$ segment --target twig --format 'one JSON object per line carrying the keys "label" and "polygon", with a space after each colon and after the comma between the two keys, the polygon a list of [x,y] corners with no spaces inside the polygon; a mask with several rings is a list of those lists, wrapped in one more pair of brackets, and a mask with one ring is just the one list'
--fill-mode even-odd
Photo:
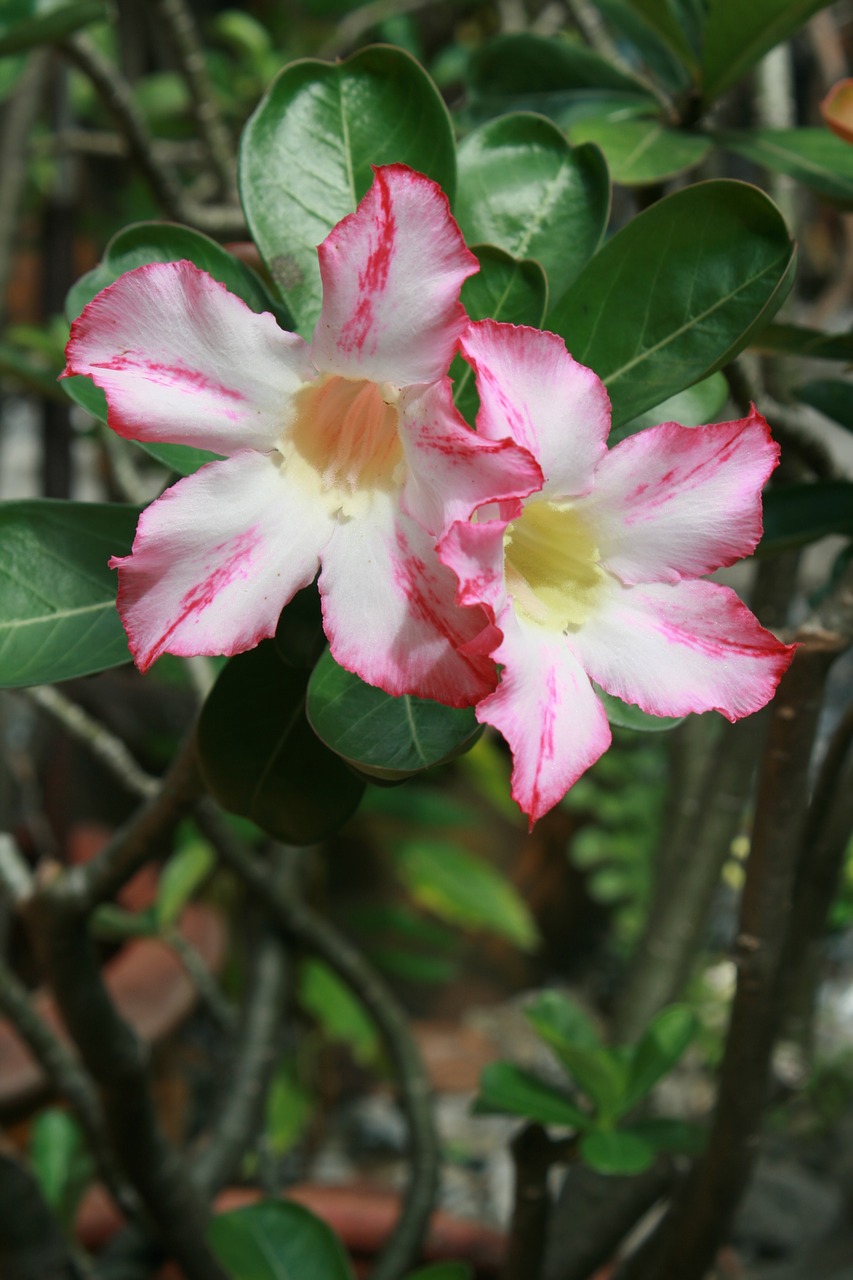
{"label": "twig", "polygon": [[429,1083],[402,1009],[363,957],[333,926],[302,902],[271,883],[268,872],[251,851],[235,838],[212,803],[206,800],[199,806],[197,820],[227,865],[231,867],[287,937],[322,957],[364,1005],[381,1033],[398,1076],[411,1137],[411,1173],[400,1218],[372,1274],[372,1280],[395,1280],[416,1257],[433,1205],[438,1178],[439,1150],[431,1109]]}
{"label": "twig", "polygon": [[[108,159],[125,159],[129,153],[129,145],[124,135],[106,130],[77,128],[66,128],[52,135],[34,140],[33,149],[35,153],[48,154],[63,151]],[[152,152],[158,164],[177,164],[196,165],[204,159],[204,149],[196,139],[168,139],[158,138],[151,140]]]}
{"label": "twig", "polygon": [[516,1133],[510,1144],[515,1173],[514,1203],[506,1256],[500,1280],[540,1280],[544,1264],[551,1207],[548,1179],[552,1165],[573,1159],[577,1137],[562,1141],[551,1139],[540,1124],[527,1124]]}
{"label": "twig", "polygon": [[429,8],[435,0],[369,0],[369,2],[349,12],[338,24],[334,32],[320,48],[318,56],[325,59],[332,59],[343,55],[356,45],[366,32],[389,17],[410,13]]}
{"label": "twig", "polygon": [[23,692],[41,709],[58,721],[69,733],[86,745],[89,749],[131,793],[146,798],[152,797],[158,792],[160,784],[158,779],[148,774],[140,767],[123,741],[112,733],[97,719],[53,686],[32,686]]}
{"label": "twig", "polygon": [[217,194],[221,197],[234,195],[235,169],[232,141],[217,106],[216,92],[208,71],[203,48],[192,12],[184,0],[159,0],[159,8],[168,25],[179,60],[181,72],[189,90],[193,102],[198,130],[205,145],[218,185]]}
{"label": "twig", "polygon": [[174,951],[192,982],[204,1004],[220,1026],[227,1031],[234,1031],[236,1024],[236,1015],[230,1001],[225,997],[196,948],[176,927],[158,935],[162,941]]}
{"label": "twig", "polygon": [[32,125],[39,110],[49,57],[46,51],[38,51],[30,56],[30,61],[12,95],[5,112],[3,130],[0,139],[0,171],[2,178],[0,185],[0,314],[4,309],[3,302],[5,298],[13,261],[18,210],[27,178],[27,153]]}
{"label": "twig", "polygon": [[71,1105],[88,1140],[91,1151],[104,1181],[124,1213],[131,1218],[138,1216],[139,1204],[133,1189],[124,1182],[116,1168],[105,1127],[103,1114],[91,1080],[64,1044],[38,1013],[27,990],[12,971],[0,960],[0,1008],[16,1029],[42,1068],[53,1089]]}
{"label": "twig", "polygon": [[30,868],[20,851],[14,839],[7,833],[0,833],[0,895],[15,907],[29,898],[33,892],[34,882]]}
{"label": "twig", "polygon": [[82,1280],[82,1274],[63,1235],[58,1220],[47,1204],[34,1177],[12,1151],[0,1148],[0,1203],[2,1207],[2,1220],[0,1224],[0,1272],[6,1280],[31,1280],[35,1276],[53,1280]]}
{"label": "twig", "polygon": [[772,396],[751,376],[743,359],[739,358],[726,367],[724,371],[733,399],[742,413],[748,412],[751,404],[756,404],[771,426],[773,435],[784,451],[788,451],[796,457],[820,480],[846,478],[846,472],[838,464],[827,447],[804,427],[802,410],[781,403]]}

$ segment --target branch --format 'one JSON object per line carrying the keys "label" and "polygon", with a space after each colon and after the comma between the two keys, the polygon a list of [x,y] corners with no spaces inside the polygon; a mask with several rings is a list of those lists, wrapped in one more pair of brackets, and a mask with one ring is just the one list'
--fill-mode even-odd
{"label": "branch", "polygon": [[554,1164],[570,1161],[573,1157],[578,1139],[577,1135],[565,1141],[552,1140],[540,1124],[530,1123],[518,1130],[510,1144],[515,1174],[514,1203],[506,1256],[500,1280],[540,1280],[543,1271],[552,1203],[548,1184],[550,1171]]}
{"label": "branch", "polygon": [[55,1216],[47,1204],[33,1176],[10,1150],[0,1149],[0,1204],[3,1210],[0,1225],[0,1272],[5,1280],[32,1280],[37,1277],[53,1280],[80,1280],[81,1273],[72,1255]]}
{"label": "branch", "polygon": [[14,257],[18,212],[28,175],[27,156],[31,130],[41,103],[41,95],[45,83],[49,57],[45,50],[33,54],[6,107],[0,139],[0,171],[2,178],[0,185],[0,314],[4,309],[4,302]]}
{"label": "branch", "polygon": [[409,1029],[405,1013],[357,949],[327,921],[272,882],[267,870],[252,852],[236,839],[213,804],[206,800],[199,807],[197,820],[225,862],[242,881],[286,936],[324,959],[367,1009],[383,1037],[400,1082],[401,1095],[410,1130],[412,1153],[410,1178],[398,1224],[376,1266],[372,1280],[394,1280],[417,1256],[433,1204],[438,1179],[439,1151],[431,1109],[429,1083]]}

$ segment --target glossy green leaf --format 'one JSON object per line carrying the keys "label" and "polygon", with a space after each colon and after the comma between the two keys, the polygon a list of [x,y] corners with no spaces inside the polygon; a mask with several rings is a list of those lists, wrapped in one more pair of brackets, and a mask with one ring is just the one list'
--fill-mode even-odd
{"label": "glossy green leaf", "polygon": [[[480,271],[466,280],[461,290],[461,300],[471,320],[493,319],[512,324],[538,327],[543,323],[547,306],[548,288],[543,268],[534,260],[518,261],[503,250],[489,245],[480,245],[472,248],[480,263]],[[451,367],[451,377],[454,382],[454,401],[459,411],[473,427],[479,405],[473,370],[459,354]]]}
{"label": "glossy green leaf", "polygon": [[545,1125],[557,1125],[582,1130],[589,1122],[589,1117],[573,1103],[566,1093],[529,1072],[506,1062],[489,1064],[482,1072],[479,1093],[472,1108],[476,1114],[495,1113],[517,1115]]}
{"label": "glossy green leaf", "polygon": [[111,556],[129,553],[138,517],[137,509],[120,505],[36,500],[0,503],[0,687],[15,687],[66,680],[130,662],[126,638],[115,608],[116,576],[106,565]]}
{"label": "glossy green leaf", "polygon": [[217,1258],[236,1280],[354,1280],[354,1273],[340,1240],[328,1226],[308,1210],[292,1202],[267,1200],[213,1217],[208,1230],[208,1240]]}
{"label": "glossy green leaf", "polygon": [[608,388],[617,425],[714,372],[747,345],[753,333],[765,325],[784,299],[792,283],[795,249],[778,208],[758,189],[738,182],[715,181],[696,184],[665,198],[635,218],[600,250],[549,317],[549,325],[563,336],[574,357],[597,372]]}
{"label": "glossy green leaf", "polygon": [[376,1063],[381,1055],[381,1042],[375,1026],[359,1000],[325,963],[310,958],[301,965],[298,986],[298,998],[301,1005],[319,1024],[329,1039],[349,1046],[356,1061],[366,1067]]}
{"label": "glossy green leaf", "polygon": [[742,0],[709,0],[702,55],[704,102],[709,103],[735,84],[773,47],[794,35],[814,13],[827,6],[830,0],[751,0],[745,5]]}
{"label": "glossy green leaf", "polygon": [[629,1131],[610,1131],[596,1130],[583,1135],[579,1144],[580,1155],[586,1165],[602,1175],[630,1175],[639,1173],[650,1167],[655,1158],[655,1150],[643,1137]]}
{"label": "glossy green leaf", "polygon": [[360,51],[340,64],[303,60],[284,68],[245,127],[240,154],[240,185],[245,211],[254,238],[302,333],[308,337],[321,310],[321,287],[316,249],[336,223],[353,210],[372,182],[371,165],[401,162],[434,179],[452,200],[455,186],[455,152],[450,118],[434,84],[416,61],[401,49],[377,46]]}
{"label": "glossy green leaf", "polygon": [[821,481],[808,484],[771,487],[764,493],[763,510],[764,532],[758,548],[759,555],[773,553],[792,547],[801,546],[833,534],[853,536],[853,483],[846,481]]}
{"label": "glossy green leaf", "polygon": [[675,717],[655,716],[645,712],[639,708],[607,693],[599,687],[595,685],[596,693],[603,705],[610,723],[620,727],[645,732],[658,732],[672,729],[681,723],[685,717]]}
{"label": "glossy green leaf", "polygon": [[683,62],[671,45],[631,0],[596,0],[598,8],[617,35],[624,37],[628,44],[634,49],[653,77],[663,83],[673,92],[683,91],[690,84],[690,74]]}
{"label": "glossy green leaf", "polygon": [[460,145],[458,156],[458,184],[455,214],[468,244],[495,244],[517,259],[535,258],[545,270],[552,306],[599,247],[609,216],[610,194],[607,170],[597,149],[588,146],[571,148],[560,130],[545,118],[530,114],[503,116],[472,132]]}
{"label": "glossy green leaf", "polygon": [[753,338],[750,344],[752,348],[762,353],[777,355],[790,355],[848,362],[853,361],[853,332],[830,333],[785,323],[764,326]]}
{"label": "glossy green leaf", "polygon": [[655,406],[613,429],[608,438],[608,443],[611,447],[620,440],[639,431],[661,423],[676,422],[684,426],[693,427],[718,421],[728,401],[729,391],[727,380],[721,372],[717,372]]}
{"label": "glossy green leaf", "polygon": [[102,20],[108,15],[105,0],[4,0],[0,13],[0,56],[16,53],[34,46],[59,41],[91,22]]}
{"label": "glossy green leaf", "polygon": [[659,1012],[646,1029],[633,1051],[626,1095],[623,1101],[625,1110],[629,1109],[645,1097],[656,1084],[674,1067],[696,1035],[698,1028],[697,1018],[687,1006],[673,1005]]}
{"label": "glossy green leaf", "polygon": [[318,737],[333,751],[367,775],[389,781],[401,780],[451,758],[471,745],[481,731],[472,709],[453,709],[431,701],[407,695],[397,698],[363,682],[359,677],[338,666],[327,650],[316,665],[308,686],[307,712],[310,723]]}
{"label": "glossy green leaf", "polygon": [[684,17],[677,0],[627,0],[630,4],[658,34],[687,67],[695,68],[697,64],[696,53],[686,34]]}
{"label": "glossy green leaf", "polygon": [[445,920],[461,926],[484,930],[506,939],[525,951],[534,949],[539,941],[536,925],[529,908],[512,883],[492,865],[458,845],[438,840],[424,838],[405,843],[393,851],[393,864],[396,872],[411,894],[415,902]]}
{"label": "glossy green leaf", "polygon": [[576,145],[593,143],[603,152],[612,180],[620,185],[635,186],[661,182],[696,166],[707,156],[713,144],[709,138],[666,127],[659,119],[642,119],[619,121],[603,119],[587,119],[569,127],[569,138]]}
{"label": "glossy green leaf", "polygon": [[472,92],[492,98],[513,97],[522,94],[545,94],[570,90],[617,91],[645,102],[654,101],[640,80],[614,66],[608,61],[582,44],[526,33],[500,35],[485,43],[472,55],[469,66],[469,76]]}
{"label": "glossy green leaf", "polygon": [[305,715],[306,671],[293,668],[282,660],[274,641],[265,641],[253,650],[233,657],[222,671],[201,712],[198,734],[200,765],[209,790],[224,808],[250,819],[275,838],[297,845],[315,843],[337,830],[355,810],[365,787],[336,755],[327,749],[311,730]]}
{"label": "glossy green leaf", "polygon": [[853,430],[853,382],[836,380],[814,380],[795,389],[794,393],[801,402],[809,405],[849,430]]}
{"label": "glossy green leaf", "polygon": [[30,1133],[29,1156],[32,1169],[44,1199],[57,1216],[65,1230],[71,1229],[78,1203],[94,1172],[93,1162],[83,1133],[76,1119],[67,1111],[54,1106],[40,1112],[32,1122]]}
{"label": "glossy green leaf", "polygon": [[627,1077],[621,1064],[612,1052],[593,1040],[585,1028],[580,1011],[572,1009],[571,1002],[555,993],[548,994],[524,1009],[525,1015],[538,1034],[552,1049],[576,1085],[594,1103],[598,1117],[609,1121],[618,1115]]}
{"label": "glossy green leaf", "polygon": [[849,206],[853,203],[853,146],[822,127],[780,130],[763,129],[714,132],[714,139],[720,146],[767,169],[788,175],[837,204]]}

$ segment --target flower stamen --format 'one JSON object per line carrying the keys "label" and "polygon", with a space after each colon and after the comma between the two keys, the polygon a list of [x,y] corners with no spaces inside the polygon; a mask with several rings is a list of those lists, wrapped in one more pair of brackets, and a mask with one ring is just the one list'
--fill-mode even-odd
{"label": "flower stamen", "polygon": [[575,630],[583,624],[594,610],[598,593],[607,575],[599,562],[599,552],[592,533],[575,506],[569,502],[533,501],[527,502],[520,517],[508,526],[504,536],[504,554],[507,589],[513,597],[516,610],[529,620],[547,629],[560,631]]}

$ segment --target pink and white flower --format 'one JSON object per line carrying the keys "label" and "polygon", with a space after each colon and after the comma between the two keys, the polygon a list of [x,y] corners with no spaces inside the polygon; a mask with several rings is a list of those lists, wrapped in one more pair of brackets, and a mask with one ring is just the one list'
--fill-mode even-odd
{"label": "pink and white flower", "polygon": [[437,558],[434,539],[485,501],[525,495],[542,481],[538,465],[509,439],[488,440],[473,433],[453,408],[448,370],[467,320],[458,297],[463,281],[477,269],[437,184],[401,165],[382,166],[357,210],[338,224],[318,249],[324,301],[311,344],[280,328],[271,314],[259,314],[189,262],[151,264],[129,272],[94,298],[71,328],[66,374],[87,374],[106,394],[111,428],[130,439],[198,446],[226,456],[172,486],[141,515],[131,555],[112,560],[119,572],[118,606],[137,665],[144,670],[161,655],[236,654],[273,635],[282,607],[319,572],[324,624],[334,656],[342,665],[393,694],[413,693],[461,707],[493,690],[496,678],[483,611],[457,606],[455,577]]}
{"label": "pink and white flower", "polygon": [[542,489],[527,498],[487,505],[470,521],[457,522],[439,543],[439,556],[458,576],[460,603],[485,607],[501,636],[492,653],[502,668],[500,685],[477,706],[478,719],[500,730],[513,752],[512,795],[533,822],[552,807],[610,744],[610,726],[592,683],[653,715],[676,716],[716,709],[733,721],[767,704],[794,652],[765,630],[729,588],[699,579],[751,552],[762,534],[760,492],[779,455],[765,421],[754,409],[744,420],[692,429],[669,423],[642,431],[607,450],[611,406],[597,375],[572,359],[557,335],[486,321],[472,325],[462,339],[463,354],[474,367],[481,404],[478,433],[494,442],[511,437],[538,459],[545,477]]}

